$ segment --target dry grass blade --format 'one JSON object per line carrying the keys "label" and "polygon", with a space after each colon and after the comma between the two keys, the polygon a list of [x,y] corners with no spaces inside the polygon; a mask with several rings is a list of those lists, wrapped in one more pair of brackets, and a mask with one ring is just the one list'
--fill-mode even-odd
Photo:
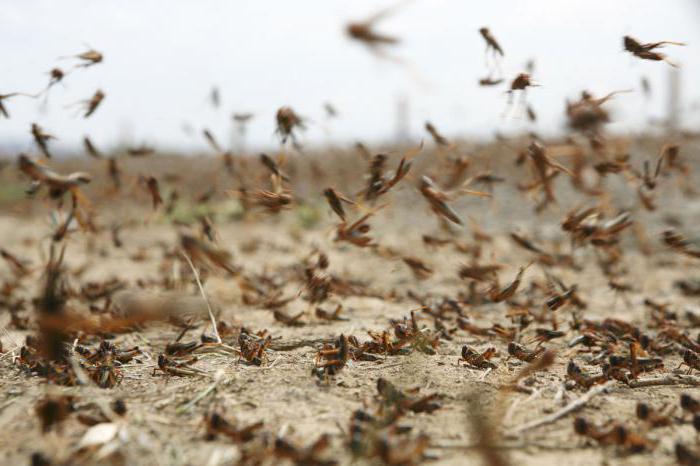
{"label": "dry grass blade", "polygon": [[200,292],[202,296],[205,301],[209,315],[213,332],[216,339],[217,343],[222,343],[222,340],[218,332],[218,329],[215,317],[209,301],[202,284],[197,270],[192,261],[185,251],[182,251],[182,255],[186,260],[191,269]]}
{"label": "dry grass blade", "polygon": [[548,416],[528,422],[511,430],[513,435],[517,435],[544,425],[550,424],[567,415],[579,409],[587,404],[594,397],[603,393],[617,382],[613,381],[609,381],[604,384],[592,388],[582,396],[568,404],[564,407]]}

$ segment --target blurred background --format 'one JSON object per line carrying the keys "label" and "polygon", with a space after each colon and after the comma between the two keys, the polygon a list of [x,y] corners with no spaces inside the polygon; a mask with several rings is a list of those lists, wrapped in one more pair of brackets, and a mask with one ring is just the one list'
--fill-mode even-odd
{"label": "blurred background", "polygon": [[[358,141],[377,143],[425,138],[424,123],[430,119],[447,137],[490,138],[496,133],[535,131],[545,136],[563,133],[565,99],[577,99],[584,88],[597,96],[628,88],[635,92],[617,96],[609,105],[614,119],[608,129],[617,133],[662,131],[672,113],[681,127],[693,131],[700,126],[700,52],[700,2],[693,0],[666,2],[643,0],[562,1],[558,0],[469,2],[453,0],[418,0],[406,2],[377,24],[377,31],[400,38],[400,44],[385,49],[394,59],[382,58],[345,34],[347,22],[361,20],[398,2],[359,0],[297,0],[293,2],[186,0],[153,1],[5,0],[0,18],[1,93],[39,91],[47,85],[51,67],[69,68],[76,60],[58,59],[94,48],[105,54],[103,64],[73,72],[51,90],[47,101],[16,98],[5,102],[11,119],[0,119],[0,150],[7,155],[34,149],[29,129],[33,121],[58,138],[52,145],[57,153],[78,150],[86,133],[103,151],[122,145],[147,144],[160,150],[193,153],[208,151],[201,130],[208,127],[224,145],[251,150],[278,147],[274,118],[277,108],[287,104],[308,120],[308,128],[301,136],[302,145],[318,146]],[[537,115],[537,122],[530,122],[521,114],[504,117],[507,85],[533,59],[533,80],[542,85],[527,92],[527,98]],[[669,64],[641,60],[623,51],[622,37],[629,34],[643,42],[670,40],[688,42],[688,47],[671,46],[661,50],[682,66],[675,76]],[[477,29],[487,25],[506,52],[502,64],[504,83],[497,87],[479,87],[478,80],[486,76],[485,44]],[[87,99],[99,88],[107,97],[93,116],[84,120],[77,102]],[[244,142],[237,138],[232,113],[253,113]],[[323,106],[329,102],[338,112],[331,119]],[[212,105],[211,92],[217,88],[221,105]],[[648,95],[640,87],[643,77],[651,84]]]}

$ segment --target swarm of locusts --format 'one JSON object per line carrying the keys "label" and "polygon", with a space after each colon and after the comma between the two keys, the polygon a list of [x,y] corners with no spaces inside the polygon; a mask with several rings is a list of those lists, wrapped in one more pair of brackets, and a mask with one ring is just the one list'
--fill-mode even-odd
{"label": "swarm of locusts", "polygon": [[[305,110],[283,104],[267,122],[240,111],[231,115],[240,137],[248,124],[268,125],[280,150],[250,155],[226,147],[208,127],[200,131],[213,157],[177,169],[165,168],[155,147],[145,143],[110,151],[86,135],[80,171],[58,159],[54,146],[59,136],[35,122],[28,122],[27,149],[16,157],[16,170],[0,165],[0,175],[21,179],[24,191],[10,210],[40,212],[42,220],[0,243],[0,311],[4,319],[0,348],[4,396],[0,401],[0,422],[16,422],[25,446],[12,453],[12,461],[36,465],[103,464],[186,464],[295,465],[460,463],[466,456],[479,456],[486,465],[537,463],[546,449],[594,450],[609,463],[627,455],[647,455],[640,461],[700,465],[700,395],[699,274],[700,238],[683,214],[697,194],[692,156],[682,135],[647,141],[647,158],[631,141],[608,132],[611,99],[629,90],[608,91],[601,97],[582,89],[576,100],[561,98],[567,136],[547,141],[534,133],[468,149],[427,120],[423,143],[393,149],[359,143],[347,152],[306,153],[304,138],[317,124]],[[501,69],[507,59],[508,31],[481,28],[487,71],[479,86],[507,85],[506,106],[524,106],[531,121],[537,120],[525,94],[538,85],[531,65],[507,81]],[[102,53],[92,49],[66,57],[72,67],[51,69],[49,84],[37,93],[0,93],[0,115],[9,119],[16,104],[60,91],[58,84],[106,63]],[[403,41],[378,26],[397,6],[346,26],[346,35],[383,59]],[[623,48],[639,59],[672,63],[656,49],[681,42],[644,43],[625,35]],[[83,119],[102,111],[106,93],[98,88],[81,103]],[[342,111],[326,103],[326,116],[342,121]],[[215,109],[223,105],[218,86],[209,95]],[[644,276],[663,271],[651,285]]]}

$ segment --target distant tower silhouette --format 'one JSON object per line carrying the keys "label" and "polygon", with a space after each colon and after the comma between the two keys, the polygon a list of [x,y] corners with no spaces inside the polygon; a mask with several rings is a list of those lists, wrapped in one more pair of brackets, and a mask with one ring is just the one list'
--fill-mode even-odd
{"label": "distant tower silhouette", "polygon": [[410,135],[410,128],[409,124],[410,118],[409,100],[405,94],[400,94],[397,100],[396,115],[396,131],[395,138],[397,143],[404,143],[408,142]]}
{"label": "distant tower silhouette", "polygon": [[233,126],[231,136],[231,147],[239,153],[244,153],[247,149],[246,145],[247,133],[247,125],[253,117],[253,113],[234,113],[232,116]]}
{"label": "distant tower silhouette", "polygon": [[669,67],[668,81],[669,85],[667,107],[667,128],[669,132],[674,133],[678,131],[680,114],[681,90],[681,72],[680,67]]}

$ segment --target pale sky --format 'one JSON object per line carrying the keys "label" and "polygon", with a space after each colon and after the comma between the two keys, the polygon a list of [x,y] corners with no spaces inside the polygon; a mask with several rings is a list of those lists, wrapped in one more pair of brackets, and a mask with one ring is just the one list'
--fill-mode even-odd
{"label": "pale sky", "polygon": [[[671,40],[688,42],[688,46],[662,49],[682,66],[682,92],[687,105],[683,123],[692,128],[700,127],[700,2],[695,0],[555,0],[511,1],[413,0],[377,25],[379,31],[399,37],[403,41],[389,51],[411,65],[403,66],[378,58],[344,35],[346,21],[361,19],[396,2],[361,0],[229,1],[221,0],[60,0],[0,0],[0,94],[16,91],[36,92],[48,83],[47,71],[56,66],[68,69],[74,61],[57,59],[92,47],[104,53],[104,63],[71,74],[51,91],[47,109],[42,112],[38,101],[16,98],[5,102],[12,119],[0,119],[0,147],[12,144],[19,150],[32,150],[30,124],[35,121],[58,138],[55,148],[76,147],[86,133],[104,150],[125,138],[132,144],[146,143],[161,148],[206,151],[200,129],[208,126],[225,145],[229,144],[232,112],[251,112],[256,115],[249,128],[249,146],[275,145],[274,112],[284,104],[311,120],[302,142],[313,143],[389,140],[395,135],[397,101],[403,94],[409,101],[411,135],[424,138],[423,123],[429,118],[446,136],[490,136],[496,131],[534,130],[549,134],[562,129],[564,99],[577,97],[583,88],[599,96],[613,90],[635,89],[635,93],[619,95],[609,107],[614,113],[613,130],[642,129],[649,117],[664,117],[669,66],[662,62],[642,61],[622,51],[622,35],[629,34],[645,42]],[[542,85],[527,94],[540,119],[531,126],[522,119],[501,117],[506,105],[505,88],[479,88],[477,80],[487,74],[484,59],[485,45],[477,30],[488,25],[506,52],[503,67],[508,82],[523,69],[527,60],[534,57],[537,66],[533,78]],[[108,95],[100,108],[86,121],[71,104],[89,97],[100,87]],[[206,98],[214,84],[221,90],[222,108],[214,110]],[[341,113],[338,119],[327,121],[322,105],[330,101]],[[650,79],[653,95],[647,101],[639,89],[642,75]],[[182,130],[185,122],[195,130],[192,136]]]}

